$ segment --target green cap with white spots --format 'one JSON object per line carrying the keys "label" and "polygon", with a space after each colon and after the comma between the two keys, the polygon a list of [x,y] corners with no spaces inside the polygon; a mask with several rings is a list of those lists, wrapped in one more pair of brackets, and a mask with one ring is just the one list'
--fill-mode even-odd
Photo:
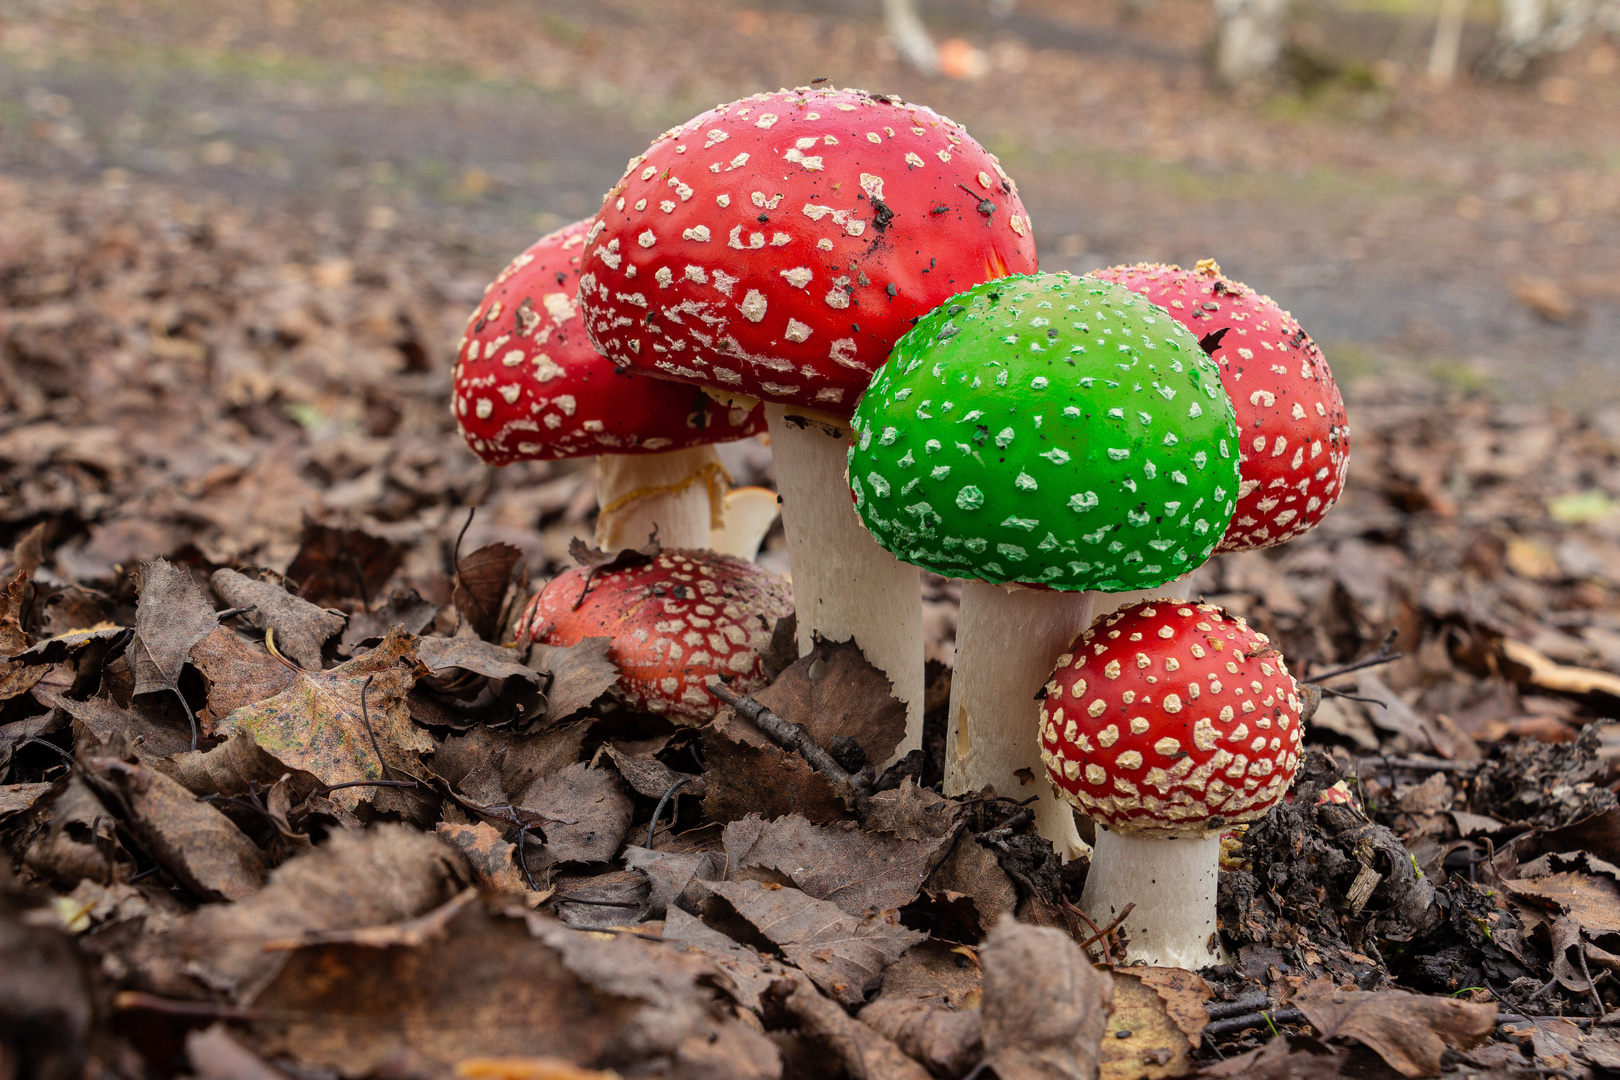
{"label": "green cap with white spots", "polygon": [[858,513],[878,543],[902,560],[944,575],[1072,590],[1119,591],[1159,587],[1203,563],[1224,534],[1234,511],[1239,482],[1236,423],[1217,369],[1187,330],[1161,308],[1121,286],[1066,274],[1016,275],[976,286],[935,308],[902,338],[874,377],[851,422],[859,441],[850,449],[848,474]]}

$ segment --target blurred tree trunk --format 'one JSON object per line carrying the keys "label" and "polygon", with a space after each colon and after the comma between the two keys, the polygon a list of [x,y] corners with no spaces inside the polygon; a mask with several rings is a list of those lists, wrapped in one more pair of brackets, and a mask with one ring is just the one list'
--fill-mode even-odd
{"label": "blurred tree trunk", "polygon": [[1620,15],[1620,0],[1502,0],[1500,21],[1495,46],[1480,60],[1481,73],[1493,78],[1512,79],[1521,77],[1535,59],[1572,49],[1594,23],[1615,26]]}
{"label": "blurred tree trunk", "polygon": [[1282,53],[1289,0],[1215,0],[1217,27],[1215,69],[1218,80],[1226,86],[1233,87],[1270,77]]}
{"label": "blurred tree trunk", "polygon": [[1468,0],[1442,0],[1427,68],[1427,74],[1431,84],[1438,86],[1448,85],[1454,78],[1458,62]]}
{"label": "blurred tree trunk", "polygon": [[882,0],[886,29],[902,57],[925,75],[933,75],[939,72],[939,59],[938,52],[917,11],[914,0]]}

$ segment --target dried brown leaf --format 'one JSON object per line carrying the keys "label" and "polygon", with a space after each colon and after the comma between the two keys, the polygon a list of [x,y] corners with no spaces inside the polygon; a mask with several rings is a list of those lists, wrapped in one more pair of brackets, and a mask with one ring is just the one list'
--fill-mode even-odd
{"label": "dried brown leaf", "polygon": [[484,805],[509,802],[520,797],[534,782],[578,761],[583,740],[590,730],[590,723],[580,723],[536,733],[522,734],[479,726],[462,735],[452,735],[438,745],[429,765],[434,773],[469,795],[465,783],[474,770],[482,768],[494,776],[499,798]]}
{"label": "dried brown leaf", "polygon": [[206,704],[197,714],[205,734],[213,735],[219,721],[238,708],[257,703],[280,693],[293,683],[297,674],[261,646],[250,645],[228,627],[216,626],[214,630],[191,649],[190,658],[209,684]]}
{"label": "dried brown leaf", "polygon": [[21,783],[17,784],[0,785],[0,819],[29,810],[55,786],[51,783]]}
{"label": "dried brown leaf", "polygon": [[339,652],[348,656],[365,641],[382,638],[396,624],[407,633],[420,634],[432,624],[440,606],[424,599],[413,589],[404,594],[392,596],[383,607],[370,611],[362,611],[351,614],[340,641]]}
{"label": "dried brown leaf", "polygon": [[307,670],[319,670],[323,665],[322,648],[326,641],[344,629],[345,619],[287,591],[279,582],[253,579],[229,569],[219,569],[211,576],[211,584],[216,594],[229,608],[252,608],[240,617],[248,624],[261,629],[273,630],[277,649]]}
{"label": "dried brown leaf", "polygon": [[130,647],[136,678],[135,694],[140,694],[173,689],[192,648],[219,627],[214,610],[188,571],[162,559],[143,564],[140,573],[140,592],[136,618],[136,637]]}
{"label": "dried brown leaf", "polygon": [[610,745],[604,749],[623,779],[639,794],[656,799],[670,791],[676,783],[684,781],[678,794],[702,797],[706,792],[706,786],[701,776],[697,774],[678,772],[651,754],[633,754]]}
{"label": "dried brown leaf", "polygon": [[779,981],[771,987],[766,998],[767,1014],[779,1014],[805,1038],[823,1047],[842,1063],[848,1075],[876,1080],[928,1080],[929,1073],[890,1039],[860,1020],[851,1018],[838,1004],[819,993],[808,979],[801,976]]}
{"label": "dried brown leaf", "polygon": [[682,947],[700,951],[730,980],[725,989],[739,1005],[756,1013],[763,1009],[763,997],[773,983],[784,978],[791,978],[796,972],[778,961],[762,955],[752,947],[738,943],[724,934],[709,927],[697,918],[678,908],[668,910],[663,938]]}
{"label": "dried brown leaf", "polygon": [[515,569],[523,564],[523,552],[517,548],[505,543],[492,543],[459,558],[456,568],[457,583],[453,595],[453,604],[481,639],[490,640],[500,628],[501,617]]}
{"label": "dried brown leaf", "polygon": [[264,882],[266,867],[262,853],[221,811],[197,798],[176,781],[156,771],[113,757],[90,757],[82,761],[87,779],[108,801],[121,808],[123,825],[135,836],[141,848],[195,894],[204,899],[239,900],[257,891]]}
{"label": "dried brown leaf", "polygon": [[607,768],[591,768],[587,762],[577,762],[533,782],[517,805],[553,821],[544,826],[545,846],[537,853],[528,853],[531,873],[562,862],[608,862],[615,858],[628,832],[633,805],[617,773]]}
{"label": "dried brown leaf", "polygon": [[755,881],[715,882],[708,887],[767,939],[776,945],[787,959],[806,973],[816,985],[844,1005],[859,1004],[878,984],[886,967],[926,935],[902,927],[892,912],[856,919],[831,902],[817,900],[794,888],[772,888]]}
{"label": "dried brown leaf", "polygon": [[781,750],[750,724],[723,714],[701,730],[707,790],[703,805],[709,819],[726,823],[756,812],[769,819],[796,812],[819,824],[853,817],[828,778],[812,769],[800,756]]}
{"label": "dried brown leaf", "polygon": [[616,685],[620,677],[618,667],[606,656],[613,640],[608,637],[588,637],[571,646],[553,646],[537,643],[530,646],[527,665],[549,678],[542,688],[547,698],[547,721],[552,724],[559,723],[590,705]]}
{"label": "dried brown leaf", "polygon": [[754,694],[754,698],[788,722],[804,725],[818,746],[830,748],[837,737],[847,737],[859,744],[870,763],[886,762],[905,735],[906,706],[892,695],[892,685],[885,674],[869,664],[853,641],[836,643],[818,641],[813,651],[787,667],[770,686]]}
{"label": "dried brown leaf", "polygon": [[978,1007],[982,994],[982,973],[967,951],[932,939],[915,946],[885,971],[880,995],[860,1012],[861,1021],[894,1041],[908,1055],[925,1065],[935,1076],[960,1077],[982,1056],[982,1024]]}
{"label": "dried brown leaf", "polygon": [[1620,885],[1607,876],[1566,872],[1530,879],[1503,880],[1502,887],[1515,896],[1531,898],[1545,906],[1554,907],[1566,913],[1580,925],[1595,934],[1620,932]]}
{"label": "dried brown leaf", "polygon": [[452,638],[431,636],[417,639],[417,654],[422,663],[435,672],[451,669],[460,669],[495,679],[520,678],[537,683],[541,681],[541,673],[524,665],[522,656],[516,651],[475,638],[465,637]]}
{"label": "dried brown leaf", "polygon": [[1465,1050],[1488,1038],[1494,1029],[1497,1010],[1494,1003],[1477,1004],[1452,998],[1421,996],[1397,990],[1371,992],[1341,989],[1322,979],[1296,996],[1293,1003],[1303,1011],[1323,1041],[1342,1036],[1354,1037],[1377,1053],[1391,1067],[1406,1077],[1434,1076],[1439,1074],[1444,1049]]}
{"label": "dried brown leaf", "polygon": [[1215,1080],[1327,1080],[1338,1075],[1344,1060],[1343,1054],[1309,1037],[1281,1036],[1252,1051],[1207,1064],[1197,1075]]}
{"label": "dried brown leaf", "polygon": [[[189,751],[190,743],[189,725],[176,707],[172,709],[173,715],[167,715],[163,709],[136,702],[128,710],[105,698],[91,698],[79,701],[51,692],[37,692],[36,697],[60,711],[89,732],[97,743],[108,744],[117,734],[127,737],[142,761],[156,761]],[[161,702],[164,707],[172,706],[172,702]]]}
{"label": "dried brown leaf", "polygon": [[1110,975],[1094,969],[1077,944],[1061,931],[1025,925],[1006,917],[992,930],[979,954],[984,973],[982,1015],[985,1060],[1002,1080],[1093,1080],[1098,1074],[1099,1048],[1109,1016],[1113,985]]}
{"label": "dried brown leaf", "polygon": [[435,828],[437,835],[458,849],[469,864],[475,885],[487,890],[517,892],[524,891],[527,887],[515,862],[516,846],[503,839],[502,831],[482,822],[470,825],[456,824],[440,821]]}
{"label": "dried brown leaf", "polygon": [[[216,726],[223,737],[246,732],[267,752],[291,768],[308,772],[328,786],[418,775],[423,771],[415,755],[433,748],[432,738],[411,723],[404,698],[416,679],[413,639],[393,631],[377,649],[327,671],[297,673],[296,680],[277,696],[237,709]],[[352,809],[363,801],[374,801],[380,788],[361,786],[338,790],[332,797]],[[376,756],[379,748],[390,770],[389,776]]]}
{"label": "dried brown leaf", "polygon": [[387,583],[404,559],[405,551],[399,544],[358,529],[347,529],[306,522],[301,533],[299,550],[286,570],[286,581],[295,585],[297,595],[323,607],[349,608],[356,600],[362,601]]}
{"label": "dried brown leaf", "polygon": [[1103,1039],[1100,1075],[1104,1080],[1127,1080],[1181,1076],[1191,1068],[1190,1053],[1198,1046],[1208,1017],[1203,1006],[1211,996],[1207,986],[1195,973],[1178,968],[1134,968],[1115,969],[1112,1007],[1107,1036]]}

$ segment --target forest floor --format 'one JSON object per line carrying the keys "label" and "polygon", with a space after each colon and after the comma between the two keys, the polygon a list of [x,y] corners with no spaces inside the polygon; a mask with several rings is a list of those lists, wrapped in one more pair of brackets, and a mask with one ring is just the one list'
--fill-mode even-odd
{"label": "forest floor", "polygon": [[[937,28],[986,46],[993,68],[982,83],[923,83],[884,53],[873,17],[855,5],[627,4],[270,4],[266,21],[240,5],[197,0],[184,5],[11,4],[0,45],[0,640],[0,875],[0,994],[0,1075],[237,1076],[593,1076],[534,1054],[631,1075],[960,1077],[988,1060],[998,1076],[1241,1076],[1602,1074],[1620,1067],[1620,416],[1610,392],[1620,300],[1620,84],[1611,47],[1595,43],[1518,86],[1426,90],[1375,21],[1361,23],[1379,78],[1248,103],[1219,98],[1199,75],[1202,8],[1172,0],[1129,26],[1098,4],[1024,1],[1004,23],[968,3],[936,7]],[[462,446],[447,408],[453,342],[483,285],[538,229],[588,214],[627,158],[667,124],[727,97],[822,75],[915,96],[957,116],[1000,151],[1027,198],[1048,267],[1213,254],[1318,330],[1346,388],[1354,450],[1348,493],[1315,533],[1284,548],[1212,560],[1193,589],[1271,634],[1302,678],[1392,647],[1402,658],[1331,682],[1377,704],[1329,697],[1314,716],[1297,794],[1231,850],[1220,903],[1230,962],[1202,976],[1117,967],[1106,1034],[1043,1007],[1038,984],[1098,988],[1087,965],[1117,948],[1073,914],[1086,864],[1056,865],[1008,800],[937,797],[956,588],[929,579],[930,751],[917,774],[861,803],[733,715],[696,729],[628,711],[600,692],[617,674],[597,651],[501,649],[530,581],[557,574],[596,510],[589,468],[539,463],[489,471]],[[788,665],[758,698],[822,742],[861,729],[844,762],[888,757],[896,713],[857,657],[836,651]],[[737,483],[773,483],[768,451],[753,441],[723,451]],[[1009,912],[1065,944],[992,928]],[[839,696],[813,682],[816,663],[849,672]],[[339,788],[387,772],[396,786]]]}

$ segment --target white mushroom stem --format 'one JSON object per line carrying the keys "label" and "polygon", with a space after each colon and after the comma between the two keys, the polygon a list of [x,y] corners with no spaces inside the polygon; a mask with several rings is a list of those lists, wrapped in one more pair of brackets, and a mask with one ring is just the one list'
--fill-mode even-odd
{"label": "white mushroom stem", "polygon": [[599,513],[595,537],[597,546],[608,550],[645,545],[656,526],[658,542],[665,548],[708,548],[712,529],[722,524],[727,476],[713,445],[702,445],[676,451],[630,455],[605,454],[597,458]]}
{"label": "white mushroom stem", "polygon": [[969,580],[963,583],[957,630],[947,732],[945,794],[960,795],[993,785],[998,795],[1020,800],[1034,795],[1035,826],[1066,861],[1086,852],[1069,805],[1054,794],[1040,755],[1038,694],[1051,678],[1058,657],[1090,623],[1093,593],[1027,589]]}
{"label": "white mushroom stem", "polygon": [[1195,970],[1227,960],[1217,933],[1217,893],[1220,847],[1219,833],[1181,838],[1114,832],[1099,825],[1081,903],[1082,910],[1101,927],[1113,923],[1128,903],[1135,905],[1122,924],[1127,940],[1127,961]]}
{"label": "white mushroom stem", "polygon": [[776,492],[762,487],[744,487],[731,490],[726,494],[724,502],[724,524],[711,531],[709,547],[716,552],[732,555],[746,561],[755,561],[759,548],[781,510]]}
{"label": "white mushroom stem", "polygon": [[869,662],[885,673],[892,683],[894,696],[907,705],[906,733],[887,765],[922,744],[924,644],[919,570],[901,562],[880,546],[860,523],[846,478],[848,428],[834,438],[821,423],[797,419],[799,411],[767,402],[765,412],[771,438],[791,570],[800,654],[809,653],[817,636],[829,641],[854,640]]}

